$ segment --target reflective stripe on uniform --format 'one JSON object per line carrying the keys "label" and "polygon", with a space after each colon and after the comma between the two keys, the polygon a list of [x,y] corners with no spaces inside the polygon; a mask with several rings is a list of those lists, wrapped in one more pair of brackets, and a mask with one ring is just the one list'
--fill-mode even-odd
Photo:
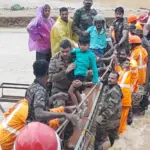
{"label": "reflective stripe on uniform", "polygon": [[128,84],[120,84],[120,87],[123,88],[129,88],[130,90],[131,86]]}
{"label": "reflective stripe on uniform", "polygon": [[16,135],[16,137],[19,133],[19,131],[14,128],[12,128],[12,127],[8,125],[10,121],[11,121],[14,116],[18,111],[21,107],[22,105],[22,103],[20,103],[14,111],[6,118],[4,120],[2,123],[2,127],[9,132]]}
{"label": "reflective stripe on uniform", "polygon": [[0,150],[2,150],[1,144],[0,146]]}
{"label": "reflective stripe on uniform", "polygon": [[138,72],[138,68],[134,69],[135,70],[131,69],[131,72],[134,73]]}
{"label": "reflective stripe on uniform", "polygon": [[119,85],[120,85],[121,88],[129,88],[130,89],[131,88],[130,84],[124,84],[125,81],[129,73],[130,72],[125,72],[121,81]]}
{"label": "reflective stripe on uniform", "polygon": [[138,69],[139,67],[139,69],[146,68],[147,65],[145,64],[143,65],[142,59],[143,61],[142,57],[142,53],[140,51],[140,57]]}
{"label": "reflective stripe on uniform", "polygon": [[146,68],[147,66],[147,64],[142,65],[138,66],[139,69]]}

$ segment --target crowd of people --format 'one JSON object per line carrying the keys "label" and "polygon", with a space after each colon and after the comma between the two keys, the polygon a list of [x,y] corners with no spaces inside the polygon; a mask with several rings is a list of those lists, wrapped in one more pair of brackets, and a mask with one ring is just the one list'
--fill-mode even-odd
{"label": "crowd of people", "polygon": [[[81,95],[86,87],[91,87],[99,82],[103,82],[103,86],[102,93],[99,98],[102,107],[99,115],[96,119],[96,133],[95,137],[94,150],[103,150],[103,144],[108,138],[112,146],[117,138],[126,130],[127,124],[131,126],[134,115],[144,115],[148,105],[150,66],[149,60],[150,54],[150,20],[149,13],[141,14],[139,17],[133,14],[129,15],[127,19],[124,16],[124,10],[122,6],[115,9],[115,20],[109,28],[105,16],[98,14],[96,10],[92,8],[93,0],[83,0],[83,7],[76,10],[73,19],[69,18],[69,13],[68,9],[64,7],[59,9],[60,16],[54,21],[50,16],[51,7],[47,4],[38,8],[36,17],[31,21],[27,27],[29,35],[29,51],[36,51],[36,60],[33,65],[33,71],[35,79],[26,92],[25,98],[17,103],[4,114],[5,118],[0,127],[0,147],[4,150],[19,150],[28,149],[33,150],[37,149],[42,150],[56,150],[61,149],[59,138],[63,138],[64,144],[64,149],[69,150],[73,150],[74,146],[69,140],[73,133],[79,117],[72,113],[83,99]],[[56,130],[67,119],[70,121],[66,128],[63,137],[59,137],[51,128]],[[100,78],[104,71],[109,68],[109,71],[104,78]]]}

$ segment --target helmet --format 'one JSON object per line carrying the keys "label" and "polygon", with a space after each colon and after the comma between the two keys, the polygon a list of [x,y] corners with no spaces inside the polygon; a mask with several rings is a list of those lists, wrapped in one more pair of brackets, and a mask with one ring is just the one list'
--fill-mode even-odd
{"label": "helmet", "polygon": [[142,25],[143,24],[147,23],[149,16],[147,13],[144,13],[140,15],[139,17],[139,21]]}
{"label": "helmet", "polygon": [[128,17],[128,23],[133,23],[131,22],[137,21],[137,16],[132,14],[131,13]]}
{"label": "helmet", "polygon": [[15,150],[61,150],[60,140],[58,136],[53,129],[46,125],[38,122],[33,122],[24,127],[20,134],[18,136],[15,142],[14,149]]}
{"label": "helmet", "polygon": [[136,44],[141,43],[141,41],[140,37],[139,37],[135,35],[134,35],[130,37],[129,40],[130,44],[135,44],[138,43]]}
{"label": "helmet", "polygon": [[105,20],[104,16],[98,14],[94,17],[93,22],[98,21],[105,21]]}

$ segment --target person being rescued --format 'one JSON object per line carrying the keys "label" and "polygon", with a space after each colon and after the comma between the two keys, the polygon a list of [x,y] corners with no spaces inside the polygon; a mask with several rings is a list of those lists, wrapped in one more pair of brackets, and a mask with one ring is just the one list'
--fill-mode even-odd
{"label": "person being rescued", "polygon": [[109,43],[110,48],[114,47],[113,46],[111,39],[112,38],[109,38],[106,32],[106,22],[105,18],[101,15],[100,16],[99,14],[95,16],[93,22],[94,25],[88,28],[86,32],[90,37],[90,48],[94,54],[98,57],[102,57],[104,55],[105,51],[105,50]]}
{"label": "person being rescued", "polygon": [[[71,121],[72,125],[75,125],[76,121],[76,115],[68,114],[71,113],[76,107],[74,106],[62,107],[51,109],[50,110],[49,105],[56,99],[62,99],[66,98],[67,95],[63,93],[59,93],[54,95],[49,99],[48,94],[46,90],[46,86],[48,75],[48,62],[44,60],[38,60],[40,61],[36,61],[33,65],[34,75],[37,77],[27,90],[25,98],[21,100],[11,108],[10,108],[8,112],[4,114],[5,118],[0,126],[0,145],[2,148],[2,150],[11,150],[12,148],[17,135],[19,134],[21,129],[28,123],[36,121],[39,121],[55,129],[57,129],[64,120],[64,118],[68,119]],[[73,131],[68,132],[71,134],[71,135],[68,135],[67,140],[71,136]],[[68,113],[65,112],[70,112]]]}
{"label": "person being rescued", "polygon": [[137,90],[138,73],[138,71],[135,71],[138,69],[137,62],[133,59],[130,60],[130,58],[126,58],[126,59],[123,64],[123,69],[119,72],[120,76],[119,75],[118,83],[120,86],[123,94],[122,105],[122,112],[120,122],[119,130],[119,134],[123,133],[125,131],[127,123],[128,115],[130,108],[132,104],[132,92],[136,92]]}
{"label": "person being rescued", "polygon": [[71,53],[75,55],[75,59],[74,63],[75,67],[74,72],[74,80],[71,85],[68,91],[68,93],[70,97],[72,100],[72,104],[74,105],[78,105],[81,101],[82,99],[80,94],[79,89],[75,88],[75,82],[80,81],[82,81],[82,83],[85,79],[86,78],[89,67],[91,67],[93,72],[93,80],[92,80],[94,84],[98,82],[98,70],[96,64],[96,59],[94,53],[89,49],[90,45],[90,40],[89,36],[80,36],[79,39],[79,48],[72,50],[72,52]]}

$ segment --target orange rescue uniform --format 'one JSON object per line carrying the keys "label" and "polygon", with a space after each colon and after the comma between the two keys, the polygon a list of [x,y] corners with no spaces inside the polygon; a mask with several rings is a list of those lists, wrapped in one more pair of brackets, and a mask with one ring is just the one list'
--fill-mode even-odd
{"label": "orange rescue uniform", "polygon": [[[15,140],[17,136],[20,132],[21,129],[25,126],[27,117],[28,115],[28,100],[24,99],[20,101],[12,107],[10,108],[8,112],[4,113],[5,118],[0,126],[0,148],[3,150],[12,150],[14,143]],[[49,121],[49,126],[55,129],[56,129],[60,126],[59,121],[59,119],[54,119]],[[50,112],[57,112],[59,113],[64,112],[64,107],[60,107],[58,108],[50,109]]]}
{"label": "orange rescue uniform", "polygon": [[148,54],[145,48],[144,49],[141,45],[139,46],[138,46],[133,49],[132,48],[131,54],[131,58],[136,60],[138,64],[138,72],[139,74],[138,83],[141,85],[145,84],[146,80],[147,65],[148,59]]}
{"label": "orange rescue uniform", "polygon": [[10,108],[8,112],[4,114],[5,118],[0,126],[0,145],[2,149],[3,150],[12,150],[14,143],[15,140],[17,136],[20,132],[20,131],[25,125],[28,113],[28,101],[26,99],[22,99],[24,100],[19,101],[16,105],[11,108]]}
{"label": "orange rescue uniform", "polygon": [[121,88],[123,93],[122,106],[122,112],[120,121],[119,134],[124,133],[122,132],[126,129],[127,121],[129,110],[132,104],[132,92],[137,90],[138,70],[137,63],[134,59],[130,60],[130,69],[129,71],[125,70],[125,69],[120,72],[119,81],[118,79],[118,84],[119,84]]}

